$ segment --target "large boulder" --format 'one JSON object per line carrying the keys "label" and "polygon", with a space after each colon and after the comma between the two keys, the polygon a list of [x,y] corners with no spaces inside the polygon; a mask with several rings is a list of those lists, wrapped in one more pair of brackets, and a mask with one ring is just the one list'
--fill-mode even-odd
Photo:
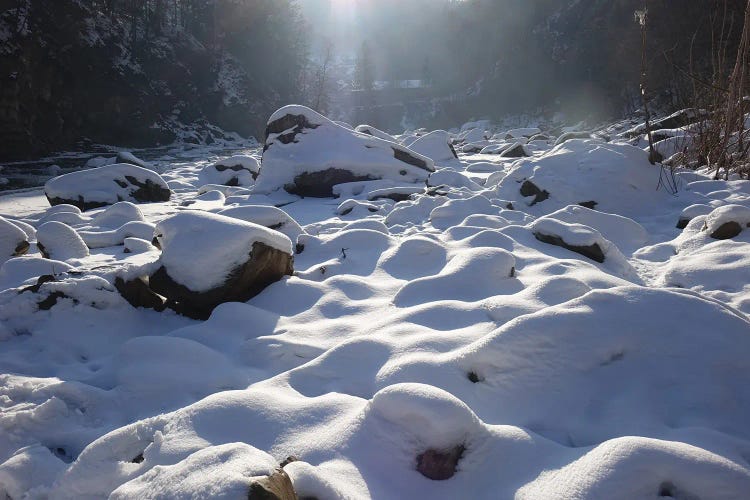
{"label": "large boulder", "polygon": [[414,183],[424,183],[434,168],[434,161],[399,144],[348,130],[305,106],[292,105],[280,109],[271,116],[267,125],[261,171],[256,182],[255,193],[268,194],[282,189],[292,194],[314,197],[334,197],[332,187],[337,184],[366,180],[388,179]]}
{"label": "large boulder", "polygon": [[134,165],[121,163],[91,169],[73,172],[51,179],[45,185],[45,194],[51,205],[69,204],[77,207],[82,210],[87,210],[114,204],[121,201],[142,202],[161,202],[170,200],[171,192],[166,182],[157,173]]}
{"label": "large boulder", "polygon": [[284,234],[253,223],[225,216],[196,211],[186,211],[173,216],[159,223],[155,230],[155,239],[162,251],[159,269],[150,276],[149,285],[152,290],[168,299],[167,305],[178,312],[194,318],[207,318],[215,307],[224,302],[244,302],[261,292],[265,287],[293,273],[293,253],[291,240]]}

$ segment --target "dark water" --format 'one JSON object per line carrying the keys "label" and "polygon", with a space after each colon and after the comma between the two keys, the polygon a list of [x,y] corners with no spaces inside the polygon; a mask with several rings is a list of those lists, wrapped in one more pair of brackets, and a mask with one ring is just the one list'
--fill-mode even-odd
{"label": "dark water", "polygon": [[[74,151],[61,153],[51,156],[34,160],[0,163],[0,178],[5,178],[9,182],[0,184],[0,192],[43,186],[46,181],[53,177],[86,168],[86,163],[91,159],[97,157],[112,158],[125,149],[108,146],[95,145],[89,147],[84,151]],[[160,171],[169,170],[169,162],[180,163],[195,160],[230,156],[239,152],[245,152],[258,146],[255,142],[247,141],[219,144],[210,146],[186,144],[173,145],[148,149],[136,149],[130,150],[137,158],[156,165]]]}

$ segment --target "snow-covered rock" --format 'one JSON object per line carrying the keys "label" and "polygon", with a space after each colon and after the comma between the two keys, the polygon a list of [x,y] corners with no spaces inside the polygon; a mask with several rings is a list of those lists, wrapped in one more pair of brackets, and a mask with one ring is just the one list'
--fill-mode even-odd
{"label": "snow-covered rock", "polygon": [[201,185],[214,184],[229,186],[252,186],[257,178],[260,169],[260,165],[257,159],[251,156],[243,155],[235,155],[216,162],[203,168],[199,174],[199,178]]}
{"label": "snow-covered rock", "polygon": [[21,228],[4,218],[0,216],[0,263],[1,263],[15,256],[19,256],[25,254],[28,250],[30,246],[30,242],[26,233]]}
{"label": "snow-covered rock", "polygon": [[56,221],[51,221],[43,224],[37,229],[37,246],[42,254],[46,257],[54,260],[65,261],[73,259],[80,259],[89,256],[89,250],[85,242],[74,229],[67,225]]}
{"label": "snow-covered rock", "polygon": [[457,155],[451,143],[452,138],[450,134],[443,130],[437,130],[420,137],[408,146],[413,151],[430,158],[436,163],[451,161],[457,159]]}
{"label": "snow-covered rock", "polygon": [[235,218],[195,211],[190,211],[177,214],[157,224],[154,234],[162,253],[160,261],[161,266],[149,279],[151,289],[170,300],[170,306],[187,315],[206,318],[218,304],[231,301],[245,301],[257,294],[270,284],[292,273],[293,252],[291,240],[285,235],[262,226]]}
{"label": "snow-covered rock", "polygon": [[243,206],[232,207],[222,210],[217,214],[242,220],[263,226],[273,230],[278,231],[287,236],[293,243],[297,241],[298,236],[304,232],[301,226],[291,217],[281,209],[272,206],[258,205],[241,205]]}
{"label": "snow-covered rock", "polygon": [[527,205],[532,213],[549,213],[569,205],[585,204],[606,212],[631,217],[637,214],[652,213],[671,196],[665,189],[658,190],[660,168],[650,164],[646,154],[638,148],[622,144],[608,144],[593,140],[571,140],[538,157],[518,160],[499,184],[497,192],[502,197],[519,204]]}
{"label": "snow-covered rock", "polygon": [[13,258],[7,261],[0,266],[0,288],[4,289],[20,287],[26,281],[48,275],[54,276],[60,274],[73,270],[74,268],[65,262],[43,258],[37,255]]}
{"label": "snow-covered rock", "polygon": [[705,230],[712,238],[721,240],[734,238],[750,225],[750,208],[742,205],[731,204],[716,208],[708,214],[705,220]]}
{"label": "snow-covered rock", "polygon": [[357,126],[354,130],[362,134],[368,135],[385,140],[391,142],[399,142],[396,138],[389,134],[370,125],[362,124]]}
{"label": "snow-covered rock", "polygon": [[82,210],[87,210],[113,204],[121,201],[144,202],[155,202],[168,201],[171,193],[165,181],[157,173],[138,166],[127,164],[116,164],[68,173],[50,180],[45,185],[45,193],[51,205],[68,204],[73,205]]}
{"label": "snow-covered rock", "polygon": [[274,113],[269,119],[260,175],[256,181],[255,193],[269,193],[282,189],[301,196],[332,197],[332,187],[337,184],[361,180],[390,179],[404,182],[423,183],[434,169],[433,161],[398,144],[350,131],[308,108],[301,106],[287,106]]}

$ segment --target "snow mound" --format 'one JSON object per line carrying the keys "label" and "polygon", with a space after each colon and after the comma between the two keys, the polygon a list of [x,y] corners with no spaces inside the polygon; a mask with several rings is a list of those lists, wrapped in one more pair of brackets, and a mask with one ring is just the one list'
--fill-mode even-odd
{"label": "snow mound", "polygon": [[255,188],[255,193],[266,194],[282,189],[290,193],[305,196],[332,197],[332,187],[337,184],[362,180],[388,179],[402,182],[423,183],[434,169],[433,161],[398,144],[347,130],[321,115],[303,106],[287,106],[274,113],[269,119],[261,169]]}
{"label": "snow mound", "polygon": [[705,219],[705,231],[715,239],[729,239],[735,237],[750,225],[750,208],[741,205],[732,204],[719,207],[710,212]]}
{"label": "snow mound", "polygon": [[115,229],[130,222],[144,222],[145,219],[140,209],[135,205],[129,202],[120,202],[108,207],[92,218],[90,224],[96,226],[104,228]]}
{"label": "snow mound", "polygon": [[422,155],[430,158],[436,163],[450,162],[457,159],[457,155],[452,145],[452,135],[443,130],[437,130],[420,137],[408,146],[411,150]]}
{"label": "snow mound", "polygon": [[21,228],[4,218],[0,216],[0,263],[4,262],[9,259],[15,256],[19,256],[25,254],[28,250],[30,246],[29,240],[27,234]]}
{"label": "snow mound", "polygon": [[84,241],[74,229],[67,225],[60,222],[53,221],[45,223],[38,227],[37,232],[37,245],[42,254],[46,257],[54,260],[65,261],[73,259],[81,259],[89,255],[89,249]]}
{"label": "snow mound", "polygon": [[544,219],[551,219],[570,224],[580,224],[594,229],[601,234],[603,238],[615,244],[618,249],[631,253],[635,250],[646,245],[649,239],[648,233],[645,228],[633,220],[622,216],[601,212],[576,205],[571,205],[548,215]]}
{"label": "snow mound", "polygon": [[631,217],[655,212],[671,196],[665,189],[659,190],[660,167],[649,164],[646,153],[630,145],[602,143],[598,141],[574,139],[558,146],[539,157],[520,160],[514,164],[507,176],[500,181],[497,191],[499,196],[529,207],[529,212],[541,214],[549,213],[569,205],[583,204],[592,205],[601,211]]}
{"label": "snow mound", "polygon": [[26,256],[9,259],[0,266],[0,289],[6,289],[18,287],[29,280],[44,276],[54,276],[65,273],[74,269],[73,267],[66,263],[56,260],[41,258],[38,256]]}
{"label": "snow mound", "polygon": [[452,258],[439,274],[416,279],[403,286],[394,297],[394,303],[399,307],[403,307],[443,300],[453,300],[473,302],[496,295],[503,295],[518,292],[519,283],[512,279],[515,274],[515,257],[505,249],[481,247],[466,250]]}
{"label": "snow mound", "polygon": [[245,155],[235,155],[228,158],[220,160],[203,168],[199,175],[201,185],[214,184],[229,186],[253,186],[260,170],[260,165],[257,159],[253,157]]}
{"label": "snow mound", "polygon": [[77,233],[85,243],[87,247],[91,249],[111,247],[121,245],[128,238],[137,238],[149,241],[152,239],[155,227],[152,223],[135,221],[126,223],[114,230],[102,231],[87,231],[81,230]]}
{"label": "snow mound", "polygon": [[232,207],[222,210],[217,214],[238,219],[260,225],[279,232],[289,237],[292,242],[296,242],[298,236],[304,232],[301,226],[290,216],[285,212],[277,207],[261,205],[241,205],[243,206]]}
{"label": "snow mound", "polygon": [[391,142],[398,142],[396,138],[389,134],[370,125],[362,124],[357,126],[354,130],[359,133],[371,136]]}
{"label": "snow mound", "polygon": [[82,210],[86,210],[113,204],[121,201],[144,202],[155,202],[168,201],[171,193],[167,184],[158,173],[134,165],[121,163],[85,170],[72,172],[49,180],[45,185],[45,193],[51,205],[66,204],[74,205]]}
{"label": "snow mound", "polygon": [[109,497],[114,500],[122,500],[136,498],[147,500],[162,500],[207,498],[228,500],[248,497],[253,478],[271,475],[277,465],[272,457],[264,452],[245,444],[233,443],[203,449],[172,465],[157,465],[145,473],[117,488]]}
{"label": "snow mound", "polygon": [[258,242],[285,253],[292,255],[292,243],[288,237],[281,233],[253,223],[227,216],[194,211],[177,214],[157,224],[154,233],[162,251],[161,261],[170,277],[176,282],[195,292],[200,292],[210,290],[223,284],[232,271],[247,261],[252,251],[253,244]]}

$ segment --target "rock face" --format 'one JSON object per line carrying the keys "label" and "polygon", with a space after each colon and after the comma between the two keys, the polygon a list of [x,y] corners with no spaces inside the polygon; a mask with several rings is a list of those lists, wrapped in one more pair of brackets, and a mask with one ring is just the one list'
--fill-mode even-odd
{"label": "rock face", "polygon": [[450,478],[455,474],[457,465],[465,450],[463,444],[446,451],[428,450],[417,456],[417,470],[426,477],[433,480],[446,480]]}
{"label": "rock face", "polygon": [[520,194],[525,197],[536,196],[532,203],[532,205],[539,203],[548,199],[549,197],[549,192],[541,189],[532,182],[526,179],[521,186],[520,190]]}
{"label": "rock face", "polygon": [[539,241],[549,244],[562,247],[572,251],[578,253],[595,261],[601,263],[605,262],[605,254],[597,242],[590,245],[572,245],[567,243],[559,236],[557,236],[535,232],[534,235]]}
{"label": "rock face", "polygon": [[725,223],[724,223],[711,233],[710,237],[714,239],[721,240],[729,239],[733,238],[737,236],[742,232],[743,228],[738,222],[734,221],[730,221]]}
{"label": "rock face", "polygon": [[149,278],[149,288],[167,299],[167,306],[186,316],[202,319],[207,318],[215,307],[222,303],[236,301],[244,302],[261,292],[265,287],[293,272],[292,242],[287,236],[259,225],[233,218],[195,211],[178,214],[158,224],[155,230],[155,239],[162,250],[161,265]]}
{"label": "rock face", "polygon": [[522,144],[517,142],[503,151],[499,156],[506,158],[517,158],[526,157],[530,156],[526,150],[526,149]]}
{"label": "rock face", "polygon": [[171,195],[171,191],[164,180],[155,172],[130,164],[114,164],[87,170],[72,172],[52,179],[45,184],[45,194],[51,205],[69,204],[77,207],[82,210],[86,210],[114,204],[121,201],[139,202],[143,203],[168,201]]}
{"label": "rock face", "polygon": [[290,478],[283,469],[277,469],[272,475],[253,480],[250,486],[248,500],[297,500],[297,496]]}
{"label": "rock face", "polygon": [[333,197],[333,186],[342,183],[369,180],[387,179],[410,183],[424,183],[430,173],[434,171],[434,162],[430,159],[396,143],[352,131],[303,106],[294,105],[282,108],[272,115],[268,123],[261,168],[255,187],[255,192],[266,194],[282,189],[292,194],[314,197]]}

